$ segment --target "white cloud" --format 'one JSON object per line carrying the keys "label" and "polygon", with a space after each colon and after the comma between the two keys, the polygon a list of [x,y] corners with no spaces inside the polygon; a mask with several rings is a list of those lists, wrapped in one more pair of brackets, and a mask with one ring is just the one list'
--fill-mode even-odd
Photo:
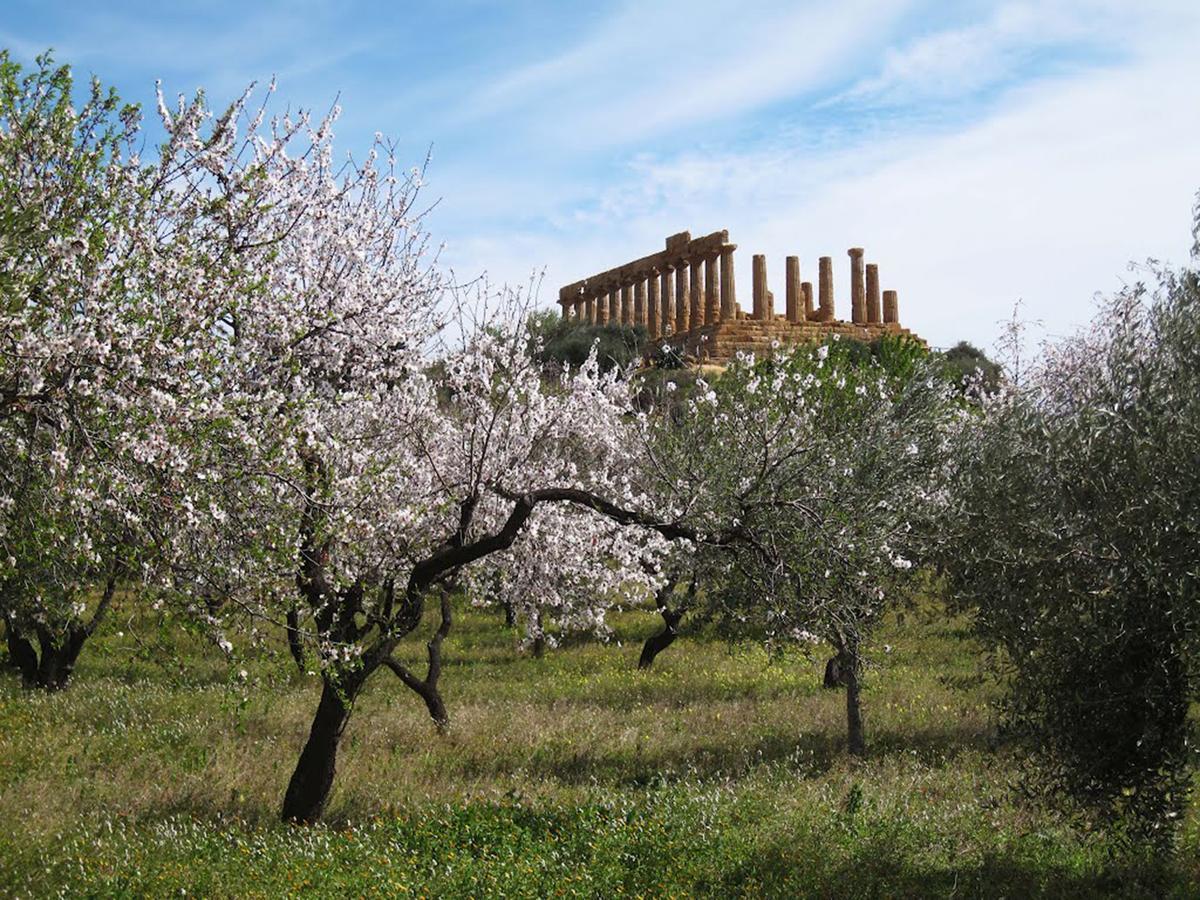
{"label": "white cloud", "polygon": [[921,34],[904,45],[886,50],[879,70],[865,77],[824,105],[834,105],[846,102],[886,105],[909,103],[920,100],[962,98],[1014,75],[1037,51],[1056,46],[1087,47],[1112,36],[1117,24],[1094,8],[1091,15],[1083,15],[1075,4],[1008,2],[998,6],[986,20]]}
{"label": "white cloud", "polygon": [[843,67],[857,68],[856,53],[871,51],[914,0],[847,0],[834,7],[783,3],[744,3],[733,9],[726,3],[677,1],[668,3],[628,3],[585,40],[548,59],[518,68],[468,99],[457,115],[463,121],[502,116],[507,124],[526,118],[527,137],[567,146],[611,146],[640,143],[673,127],[737,117],[781,98],[792,97],[825,84]]}
{"label": "white cloud", "polygon": [[1012,91],[987,117],[953,132],[888,134],[848,150],[818,153],[781,145],[749,151],[634,158],[625,182],[597,195],[576,218],[557,221],[552,231],[508,231],[490,256],[485,235],[475,235],[468,249],[491,261],[495,278],[522,276],[531,262],[548,263],[546,299],[551,303],[558,285],[655,249],[666,235],[688,227],[696,234],[726,226],[745,253],[739,271],[739,293],[746,304],[749,254],[767,252],[773,289],[781,295],[783,256],[800,252],[806,277],[814,275],[817,255],[834,255],[842,313],[847,299],[845,247],[862,245],[879,265],[885,286],[900,290],[902,319],[937,346],[965,338],[987,346],[1019,298],[1025,301],[1025,314],[1061,334],[1090,317],[1095,291],[1110,292],[1129,279],[1127,262],[1152,256],[1185,263],[1190,242],[1191,205],[1200,181],[1200,118],[1194,114],[1200,62],[1194,54],[1195,29],[1140,42],[1141,54],[1116,66],[1034,81]]}

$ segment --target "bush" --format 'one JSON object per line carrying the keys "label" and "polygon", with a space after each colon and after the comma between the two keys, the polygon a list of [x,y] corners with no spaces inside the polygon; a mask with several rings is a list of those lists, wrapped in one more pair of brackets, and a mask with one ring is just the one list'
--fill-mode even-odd
{"label": "bush", "polygon": [[983,389],[989,392],[996,391],[1003,373],[1001,366],[988,358],[982,351],[965,341],[961,341],[940,355],[945,374],[962,390],[966,390],[977,378]]}
{"label": "bush", "polygon": [[535,351],[535,357],[546,366],[560,369],[566,366],[576,368],[584,363],[595,344],[598,358],[602,371],[625,368],[641,358],[649,335],[642,325],[631,326],[611,322],[604,325],[595,325],[562,318],[550,310],[530,316],[529,329],[532,337],[540,344]]}
{"label": "bush", "polygon": [[1166,841],[1184,803],[1189,773],[1188,702],[1194,697],[1200,562],[1200,373],[1200,282],[1195,271],[1155,270],[1156,288],[1135,287],[1109,301],[1089,332],[1051,348],[1031,377],[984,400],[980,416],[962,435],[945,546],[945,570],[957,599],[976,607],[978,631],[1000,654],[1008,692],[1002,708],[1009,732],[1031,749],[1038,764],[1034,784],[1108,818],[1124,819],[1134,836]]}

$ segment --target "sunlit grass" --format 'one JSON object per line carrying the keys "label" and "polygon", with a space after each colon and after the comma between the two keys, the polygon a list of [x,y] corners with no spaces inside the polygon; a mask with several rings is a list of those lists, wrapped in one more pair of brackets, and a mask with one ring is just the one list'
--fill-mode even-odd
{"label": "sunlit grass", "polygon": [[[1200,891],[1200,828],[1194,804],[1182,829],[1177,860],[1150,861],[1122,854],[1111,836],[1092,832],[1021,797],[1012,758],[995,742],[979,655],[960,626],[929,608],[883,630],[864,696],[870,756],[854,763],[844,754],[844,693],[820,688],[822,657],[771,656],[751,645],[731,646],[703,635],[681,638],[645,673],[635,667],[641,639],[657,626],[656,617],[635,611],[617,617],[612,641],[571,643],[537,659],[516,652],[515,637],[492,615],[464,610],[448,643],[443,688],[454,721],[449,735],[437,736],[418,699],[386,671],[374,677],[347,730],[325,827],[295,830],[276,823],[278,805],[315,707],[319,681],[297,674],[281,644],[272,656],[248,654],[231,665],[203,639],[125,619],[86,649],[73,686],[59,695],[28,693],[9,676],[0,681],[0,815],[10,826],[0,838],[0,884],[15,894],[167,894],[279,896],[289,894],[564,895],[929,895],[1193,894]],[[419,663],[424,633],[408,640],[402,653]]]}

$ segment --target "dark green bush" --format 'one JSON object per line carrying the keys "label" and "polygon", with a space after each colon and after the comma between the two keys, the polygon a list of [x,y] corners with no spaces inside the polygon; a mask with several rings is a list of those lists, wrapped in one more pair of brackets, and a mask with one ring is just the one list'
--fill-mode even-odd
{"label": "dark green bush", "polygon": [[985,391],[995,391],[1003,374],[1000,365],[992,361],[980,350],[966,341],[961,341],[953,347],[939,354],[945,373],[960,389],[966,390],[977,378]]}
{"label": "dark green bush", "polygon": [[536,358],[548,367],[560,369],[565,366],[578,367],[584,363],[595,345],[601,370],[624,369],[641,358],[648,338],[646,329],[640,325],[633,326],[614,323],[595,325],[564,319],[552,311],[532,314],[529,321],[530,338],[540,344],[535,351]]}
{"label": "dark green bush", "polygon": [[978,632],[996,650],[1007,692],[1002,708],[1008,732],[1030,750],[1032,784],[1123,826],[1131,835],[1169,844],[1195,763],[1190,744],[1188,705],[1195,699],[1200,617],[1200,397],[1200,282],[1195,271],[1157,270],[1155,290],[1138,285],[1110,300],[1087,332],[1049,348],[1042,362],[988,399],[961,435],[950,508],[945,520],[944,567],[956,599],[976,608]]}

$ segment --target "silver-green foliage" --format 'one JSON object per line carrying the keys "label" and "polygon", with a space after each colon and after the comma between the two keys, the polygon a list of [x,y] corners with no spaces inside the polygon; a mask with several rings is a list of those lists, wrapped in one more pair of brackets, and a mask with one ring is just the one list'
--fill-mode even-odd
{"label": "silver-green foliage", "polygon": [[1140,283],[1106,301],[1087,332],[1048,348],[1040,362],[982,403],[982,414],[961,436],[944,548],[949,584],[959,603],[976,609],[979,632],[998,650],[1008,690],[1003,708],[1006,725],[1034,751],[1036,783],[1110,815],[1125,815],[1136,833],[1166,835],[1182,804],[1188,773],[1188,703],[1195,697],[1200,556],[1200,286],[1195,268],[1173,271],[1151,264],[1149,285]]}
{"label": "silver-green foliage", "polygon": [[921,347],[903,339],[889,339],[873,348],[847,341],[803,348],[762,361],[739,360],[712,384],[697,381],[692,398],[674,408],[673,421],[662,428],[649,470],[675,497],[669,514],[683,516],[723,541],[721,550],[702,550],[710,612],[732,631],[762,638],[771,644],[826,641],[838,649],[849,677],[848,722],[851,751],[860,753],[865,746],[858,712],[857,675],[873,626],[904,590],[926,552],[942,502],[939,484],[950,431],[964,413],[955,391]]}

